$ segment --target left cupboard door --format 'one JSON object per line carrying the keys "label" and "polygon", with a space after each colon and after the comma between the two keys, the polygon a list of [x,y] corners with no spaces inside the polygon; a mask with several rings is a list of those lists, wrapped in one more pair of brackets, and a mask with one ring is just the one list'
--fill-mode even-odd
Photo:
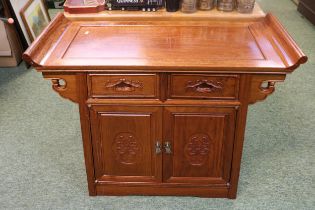
{"label": "left cupboard door", "polygon": [[96,182],[161,182],[162,172],[162,155],[158,147],[161,143],[162,131],[162,109],[158,107],[147,107],[117,106],[95,105],[90,108],[91,126],[94,162]]}

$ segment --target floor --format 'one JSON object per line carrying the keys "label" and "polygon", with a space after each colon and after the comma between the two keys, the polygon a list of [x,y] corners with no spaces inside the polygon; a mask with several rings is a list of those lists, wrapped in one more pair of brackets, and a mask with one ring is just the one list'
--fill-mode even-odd
{"label": "floor", "polygon": [[137,196],[115,197],[88,197],[87,186],[81,139],[78,108],[75,104],[63,99],[51,90],[50,83],[42,79],[41,75],[32,69],[26,70],[23,64],[17,68],[0,70],[0,209],[10,210],[17,209],[69,209],[142,210],[160,209],[159,210],[243,209],[299,209],[315,209],[315,65],[315,27],[299,15],[291,0],[259,0],[265,11],[270,11],[278,17],[303,50],[310,58],[308,63],[302,66],[293,74],[288,77],[285,83],[277,85],[277,91],[263,103],[258,103],[250,107],[247,127],[238,194],[238,198],[234,200],[222,199],[211,199],[188,197],[153,197]]}

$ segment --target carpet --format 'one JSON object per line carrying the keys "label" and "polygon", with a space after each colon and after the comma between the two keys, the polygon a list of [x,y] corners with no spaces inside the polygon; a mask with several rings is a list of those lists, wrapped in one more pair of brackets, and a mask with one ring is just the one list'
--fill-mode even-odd
{"label": "carpet", "polygon": [[198,198],[194,197],[126,196],[89,197],[88,194],[78,112],[78,108],[75,104],[63,99],[52,91],[50,82],[44,80],[40,74],[31,69],[27,70],[23,63],[16,68],[0,68],[0,203],[0,209],[8,210],[23,209],[54,209],[77,210],[81,209],[130,210],[173,210],[238,209],[266,209],[270,210],[277,209],[314,209],[315,203],[315,64],[315,27],[296,11],[296,6],[289,0],[258,0],[265,12],[269,11],[277,16],[308,57],[309,61],[286,79],[285,83],[277,84],[275,93],[262,103],[258,103],[250,107],[249,111],[237,200]]}

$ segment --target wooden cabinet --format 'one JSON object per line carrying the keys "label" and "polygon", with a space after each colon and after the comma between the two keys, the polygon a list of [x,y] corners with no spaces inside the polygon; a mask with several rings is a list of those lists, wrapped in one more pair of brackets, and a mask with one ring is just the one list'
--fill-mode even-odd
{"label": "wooden cabinet", "polygon": [[248,20],[244,15],[242,21],[221,21],[216,18],[212,19],[207,16],[211,12],[193,15],[176,14],[172,17],[168,17],[161,11],[148,16],[132,16],[132,20],[107,18],[103,20],[66,18],[63,14],[59,14],[42,34],[23,55],[25,60],[34,66],[47,79],[51,80],[53,89],[63,97],[79,104],[83,143],[89,191],[89,195],[173,195],[236,198],[244,138],[248,105],[264,99],[274,91],[276,82],[284,81],[286,76],[300,65],[306,62],[307,58],[277,20],[270,14]]}

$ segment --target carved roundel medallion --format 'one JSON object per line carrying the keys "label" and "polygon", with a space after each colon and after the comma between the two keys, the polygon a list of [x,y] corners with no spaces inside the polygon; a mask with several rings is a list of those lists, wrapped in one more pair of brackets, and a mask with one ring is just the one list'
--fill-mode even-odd
{"label": "carved roundel medallion", "polygon": [[184,152],[186,158],[192,166],[193,165],[198,166],[202,165],[207,161],[209,154],[210,141],[210,137],[208,135],[200,133],[196,134],[195,134],[189,138],[188,142],[185,147]]}
{"label": "carved roundel medallion", "polygon": [[112,146],[113,152],[114,152],[116,156],[116,160],[123,164],[133,164],[137,162],[138,157],[141,153],[141,147],[137,141],[133,134],[129,133],[125,132],[127,133],[119,133],[115,138]]}

